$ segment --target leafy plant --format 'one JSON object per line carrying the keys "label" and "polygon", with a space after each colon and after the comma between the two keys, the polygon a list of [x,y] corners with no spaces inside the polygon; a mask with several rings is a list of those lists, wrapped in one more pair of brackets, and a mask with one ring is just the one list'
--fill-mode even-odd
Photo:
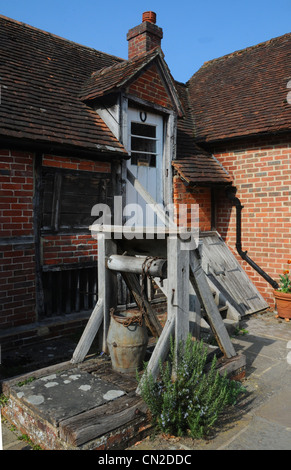
{"label": "leafy plant", "polygon": [[234,335],[237,336],[242,336],[248,334],[248,330],[247,330],[244,328],[237,327],[234,332]]}
{"label": "leafy plant", "polygon": [[1,394],[0,397],[0,407],[4,407],[7,403],[9,399],[8,397],[3,394]]}
{"label": "leafy plant", "polygon": [[30,439],[28,435],[24,434],[22,434],[22,435],[18,437],[18,440],[26,442],[32,449],[32,450],[36,450],[38,451],[43,449],[38,445],[33,443],[31,439]]}
{"label": "leafy plant", "polygon": [[[279,286],[278,291],[285,293],[291,293],[291,281],[289,277],[289,271],[287,268],[283,273],[282,275],[279,275]],[[291,259],[290,259],[286,262],[289,264],[291,264]]]}
{"label": "leafy plant", "polygon": [[[194,438],[200,438],[207,435],[220,415],[226,407],[235,403],[238,396],[244,390],[240,383],[230,380],[219,374],[216,368],[217,360],[215,355],[207,372],[206,370],[207,350],[202,341],[193,341],[190,334],[184,345],[179,344],[177,365],[174,359],[174,345],[171,339],[169,359],[164,365],[160,364],[160,374],[158,380],[154,380],[152,375],[146,369],[140,384],[141,395],[150,410],[153,422],[161,432],[168,433],[178,436],[189,435]],[[175,379],[173,379],[173,367],[175,374]]]}
{"label": "leafy plant", "polygon": [[17,384],[17,386],[20,387],[24,386],[34,381],[35,379],[36,381],[35,377],[30,377],[24,380],[25,381],[19,382]]}

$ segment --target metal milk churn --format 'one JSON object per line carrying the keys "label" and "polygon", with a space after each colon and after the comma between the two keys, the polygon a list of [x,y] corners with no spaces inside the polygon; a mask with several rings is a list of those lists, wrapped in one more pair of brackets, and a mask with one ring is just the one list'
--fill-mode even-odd
{"label": "metal milk churn", "polygon": [[107,343],[112,363],[112,369],[122,373],[133,374],[141,368],[145,355],[148,342],[148,335],[143,316],[138,309],[129,309],[129,310],[118,312],[111,312],[111,319],[107,339]]}

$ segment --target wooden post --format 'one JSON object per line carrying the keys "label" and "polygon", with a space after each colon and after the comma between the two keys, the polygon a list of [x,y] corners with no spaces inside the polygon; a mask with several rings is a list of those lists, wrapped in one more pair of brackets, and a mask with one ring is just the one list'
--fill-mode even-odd
{"label": "wooden post", "polygon": [[[175,335],[175,316],[167,319],[165,325],[152,354],[149,362],[147,366],[147,373],[152,375],[155,380],[158,376],[159,370],[159,364],[164,362],[168,354],[170,346],[170,337]],[[143,376],[138,387],[135,393],[140,394],[141,387],[143,382]]]}
{"label": "wooden post", "polygon": [[179,361],[178,350],[180,343],[186,342],[189,332],[189,251],[177,235],[167,237],[167,244],[168,272],[168,295],[167,300],[168,318],[175,318],[175,365]]}
{"label": "wooden post", "polygon": [[171,204],[173,201],[173,175],[172,162],[176,157],[176,133],[175,131],[177,123],[177,118],[174,113],[171,113],[168,118],[168,121],[166,127],[166,131],[164,147],[163,158],[163,189],[164,201],[165,205]]}
{"label": "wooden post", "polygon": [[[196,340],[200,340],[201,320],[201,306],[196,293],[193,287],[191,282],[189,280],[189,330],[192,335]],[[157,285],[167,298],[167,291],[168,280],[166,279],[162,280],[162,281],[158,278],[154,278],[154,280]]]}
{"label": "wooden post", "polygon": [[116,254],[117,250],[116,244],[112,240],[107,238],[106,234],[102,233],[97,235],[98,245],[98,301],[91,315],[84,331],[71,359],[71,363],[78,363],[83,361],[91,346],[93,341],[103,322],[103,330],[102,347],[104,352],[108,353],[107,342],[107,333],[109,328],[110,318],[110,309],[116,307],[117,303],[117,276],[106,267],[106,259],[112,254]]}
{"label": "wooden post", "polygon": [[104,303],[102,298],[99,298],[97,303],[91,315],[83,333],[79,342],[73,354],[71,361],[73,363],[78,363],[82,362],[87,354],[98,331],[103,319],[104,313]]}
{"label": "wooden post", "polygon": [[[168,276],[167,280],[162,285],[157,278],[156,280],[163,293],[167,296],[168,312],[168,317],[164,327],[147,366],[147,373],[152,375],[155,380],[159,372],[159,364],[164,362],[168,354],[170,346],[170,338],[176,338],[176,349],[178,346],[179,341],[185,341],[189,332],[189,251],[181,249],[183,243],[175,234],[172,238],[168,237],[167,242]],[[136,391],[139,395],[143,381],[143,377]],[[176,361],[178,360],[176,351]],[[173,378],[176,378],[174,373]]]}
{"label": "wooden post", "polygon": [[[200,340],[201,323],[202,315],[201,304],[196,292],[189,277],[189,317],[190,323],[189,328],[192,335],[196,340]],[[202,253],[202,245],[199,241],[197,249],[200,257]],[[189,276],[191,276],[191,271],[189,268]],[[190,262],[190,253],[189,255],[189,264]]]}
{"label": "wooden post", "polygon": [[200,340],[201,320],[201,306],[198,298],[191,282],[189,282],[189,322],[190,320],[189,328],[192,335],[196,340]]}
{"label": "wooden post", "polygon": [[104,303],[103,330],[103,338],[102,342],[103,346],[103,351],[108,354],[107,337],[110,321],[110,308],[116,308],[117,304],[117,278],[115,273],[107,268],[107,260],[110,255],[117,253],[117,247],[115,242],[110,238],[108,234],[101,233],[97,235],[98,245],[98,296],[102,298]]}
{"label": "wooden post", "polygon": [[34,167],[35,183],[33,203],[34,213],[34,232],[35,254],[36,283],[36,298],[37,314],[41,317],[45,312],[45,306],[42,276],[41,251],[41,227],[42,213],[41,198],[42,176],[42,155],[36,153],[34,160]]}
{"label": "wooden post", "polygon": [[168,264],[168,317],[174,316],[176,320],[175,331],[175,336],[177,344],[180,340],[184,340],[187,338],[189,331],[189,252],[187,249],[183,249],[183,242],[176,236],[169,236],[167,240]]}
{"label": "wooden post", "polygon": [[221,350],[228,359],[236,355],[236,353],[230,339],[227,331],[214,300],[205,274],[202,268],[200,254],[198,250],[189,251],[190,259],[190,279],[201,304],[204,308],[208,321]]}
{"label": "wooden post", "polygon": [[134,298],[139,309],[142,310],[144,309],[146,326],[150,329],[151,332],[154,337],[160,336],[163,329],[157,317],[155,312],[150,303],[147,299],[142,296],[140,285],[138,278],[136,274],[122,272],[122,275],[126,283]]}

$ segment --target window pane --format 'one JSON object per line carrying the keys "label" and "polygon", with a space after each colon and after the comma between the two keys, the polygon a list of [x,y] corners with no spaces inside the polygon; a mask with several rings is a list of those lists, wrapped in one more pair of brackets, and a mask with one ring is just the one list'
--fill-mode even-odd
{"label": "window pane", "polygon": [[142,136],[147,137],[156,138],[156,127],[151,125],[136,123],[132,122],[131,125],[131,134],[134,135]]}
{"label": "window pane", "polygon": [[156,148],[157,150],[156,141],[156,127],[151,125],[131,122],[131,149],[132,153],[131,158],[131,163],[132,165],[152,167],[156,167]]}
{"label": "window pane", "polygon": [[139,154],[132,153],[131,159],[131,163],[132,165],[143,166],[152,167],[156,167],[156,155],[143,154],[137,153]]}
{"label": "window pane", "polygon": [[134,151],[140,151],[156,153],[156,141],[154,140],[145,139],[137,137],[132,137],[131,140],[131,150]]}

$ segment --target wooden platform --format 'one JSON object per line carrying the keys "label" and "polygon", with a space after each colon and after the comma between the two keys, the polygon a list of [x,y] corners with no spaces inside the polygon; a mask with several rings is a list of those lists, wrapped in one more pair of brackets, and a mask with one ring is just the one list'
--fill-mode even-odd
{"label": "wooden platform", "polygon": [[34,443],[39,445],[46,450],[103,450],[124,449],[138,440],[144,438],[151,429],[148,418],[146,407],[141,398],[135,392],[137,385],[136,378],[120,374],[112,370],[110,359],[98,357],[86,360],[76,366],[69,362],[62,363],[8,380],[3,383],[3,392],[9,399],[8,403],[2,410],[2,414],[23,433],[29,436]]}

